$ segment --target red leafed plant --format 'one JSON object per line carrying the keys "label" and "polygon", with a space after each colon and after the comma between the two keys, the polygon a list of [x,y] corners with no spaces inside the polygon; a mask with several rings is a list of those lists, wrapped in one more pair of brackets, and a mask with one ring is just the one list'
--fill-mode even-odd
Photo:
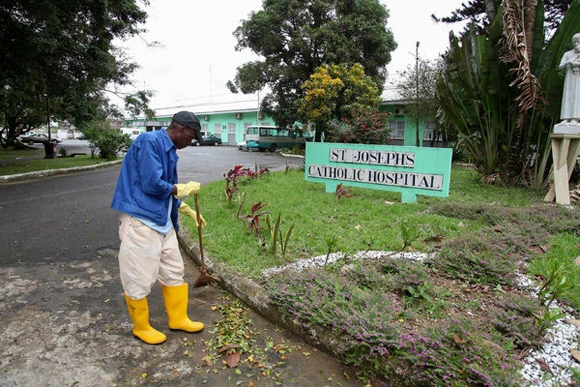
{"label": "red leafed plant", "polygon": [[226,188],[225,193],[229,204],[231,205],[232,200],[234,195],[234,193],[238,191],[238,187],[239,179],[243,177],[248,175],[249,169],[247,168],[243,168],[243,165],[237,165],[225,174],[224,175],[226,182]]}
{"label": "red leafed plant", "polygon": [[335,192],[337,196],[338,199],[341,199],[342,197],[351,198],[354,196],[350,193],[350,189],[347,187],[343,187],[343,184],[341,183],[338,185],[337,186]]}
{"label": "red leafed plant", "polygon": [[260,221],[260,217],[265,215],[269,212],[261,210],[267,205],[265,203],[260,202],[256,203],[252,203],[251,210],[251,214],[246,215],[239,218],[247,222],[248,226],[248,232],[254,232],[255,236],[259,234]]}
{"label": "red leafed plant", "polygon": [[256,164],[253,171],[248,168],[244,168],[243,165],[237,165],[232,169],[223,175],[226,181],[226,188],[225,193],[229,204],[231,205],[234,195],[239,189],[239,184],[241,179],[245,177],[251,180],[260,177],[269,171],[269,169],[265,167],[260,167]]}

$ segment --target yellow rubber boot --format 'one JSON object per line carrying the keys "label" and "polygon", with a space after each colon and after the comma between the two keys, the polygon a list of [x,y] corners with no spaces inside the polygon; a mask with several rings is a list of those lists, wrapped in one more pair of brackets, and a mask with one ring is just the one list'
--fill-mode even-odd
{"label": "yellow rubber boot", "polygon": [[168,324],[169,328],[173,330],[180,330],[188,332],[194,332],[201,331],[204,327],[203,323],[190,320],[187,314],[188,302],[188,283],[183,283],[182,285],[174,286],[162,286],[162,292],[169,321]]}
{"label": "yellow rubber boot", "polygon": [[149,312],[147,298],[144,298],[140,300],[134,300],[125,295],[127,305],[130,317],[133,322],[133,335],[148,344],[158,344],[163,343],[166,339],[166,335],[151,327],[149,320]]}

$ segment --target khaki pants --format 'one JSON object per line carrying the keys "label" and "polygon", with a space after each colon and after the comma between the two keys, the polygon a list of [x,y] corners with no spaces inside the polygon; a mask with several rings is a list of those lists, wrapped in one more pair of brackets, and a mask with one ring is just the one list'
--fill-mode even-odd
{"label": "khaki pants", "polygon": [[124,214],[120,218],[119,235],[121,242],[119,254],[120,277],[125,294],[135,300],[139,300],[149,295],[152,287],[157,280],[164,286],[178,286],[183,284],[184,270],[184,263],[178,245],[176,234],[173,228],[166,236],[150,228],[134,217]]}

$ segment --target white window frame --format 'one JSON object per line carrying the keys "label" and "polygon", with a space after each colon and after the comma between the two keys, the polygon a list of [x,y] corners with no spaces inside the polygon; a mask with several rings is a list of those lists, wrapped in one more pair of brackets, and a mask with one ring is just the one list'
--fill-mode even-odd
{"label": "white window frame", "polygon": [[433,121],[427,121],[424,126],[423,133],[423,139],[426,140],[431,141],[434,133],[435,131],[435,122]]}
{"label": "white window frame", "polygon": [[389,128],[391,131],[389,136],[395,139],[404,139],[405,133],[405,121],[403,120],[392,120],[388,121]]}

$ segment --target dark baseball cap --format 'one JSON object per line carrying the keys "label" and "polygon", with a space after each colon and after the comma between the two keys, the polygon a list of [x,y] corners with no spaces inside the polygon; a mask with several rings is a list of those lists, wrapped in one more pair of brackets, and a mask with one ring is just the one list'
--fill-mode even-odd
{"label": "dark baseball cap", "polygon": [[173,115],[173,121],[179,124],[187,127],[195,131],[197,140],[201,143],[203,143],[203,139],[201,134],[201,130],[200,121],[194,113],[187,111],[181,111]]}

